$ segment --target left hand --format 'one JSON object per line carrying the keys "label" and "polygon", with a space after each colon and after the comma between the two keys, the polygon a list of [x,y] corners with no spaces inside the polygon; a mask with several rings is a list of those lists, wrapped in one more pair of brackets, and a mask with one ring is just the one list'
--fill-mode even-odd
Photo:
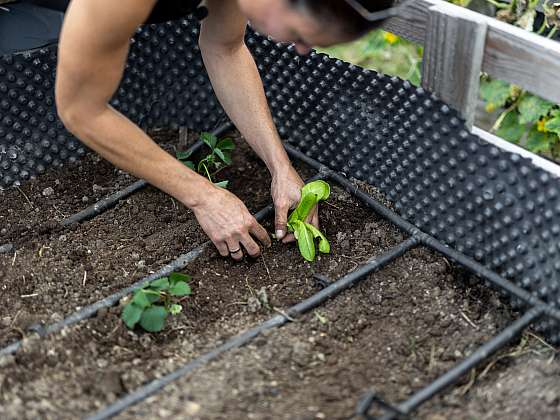
{"label": "left hand", "polygon": [[[305,185],[302,179],[293,167],[290,165],[284,170],[273,174],[271,192],[275,208],[275,230],[276,238],[284,243],[292,242],[296,239],[292,233],[288,233],[287,228],[288,212],[298,206],[301,195],[301,188]],[[319,228],[318,208],[317,205],[308,218],[308,222]]]}

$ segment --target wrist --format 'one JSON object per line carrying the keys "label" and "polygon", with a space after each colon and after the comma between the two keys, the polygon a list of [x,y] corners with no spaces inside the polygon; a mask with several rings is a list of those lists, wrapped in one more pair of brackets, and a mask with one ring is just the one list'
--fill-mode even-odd
{"label": "wrist", "polygon": [[286,154],[284,157],[274,159],[271,163],[267,165],[268,168],[273,178],[276,177],[280,177],[285,174],[290,173],[293,169],[291,162]]}
{"label": "wrist", "polygon": [[194,210],[204,205],[208,200],[208,198],[211,194],[212,190],[217,188],[206,178],[197,174],[191,179],[183,184],[189,187],[181,190],[177,197],[185,206],[192,210]]}

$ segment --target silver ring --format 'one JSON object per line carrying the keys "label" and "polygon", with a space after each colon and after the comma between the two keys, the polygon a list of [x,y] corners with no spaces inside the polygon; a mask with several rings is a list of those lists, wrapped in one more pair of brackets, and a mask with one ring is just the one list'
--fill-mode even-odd
{"label": "silver ring", "polygon": [[234,254],[242,250],[241,249],[241,248],[236,249],[238,250],[232,250],[228,251],[231,253],[229,254]]}

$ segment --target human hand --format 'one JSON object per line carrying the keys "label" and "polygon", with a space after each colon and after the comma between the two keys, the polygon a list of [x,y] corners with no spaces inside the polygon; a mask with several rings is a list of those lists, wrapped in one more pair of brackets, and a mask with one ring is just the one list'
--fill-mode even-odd
{"label": "human hand", "polygon": [[272,243],[267,232],[251,214],[241,200],[227,190],[210,185],[210,190],[204,193],[204,197],[200,204],[192,207],[194,213],[200,225],[219,251],[220,255],[225,256],[229,255],[236,261],[242,260],[244,255],[243,248],[246,250],[247,254],[253,257],[259,256],[261,252],[260,248],[251,235],[252,235],[268,248]]}
{"label": "human hand", "polygon": [[[290,164],[284,171],[273,174],[271,192],[275,207],[275,231],[276,237],[284,243],[292,242],[296,239],[293,234],[287,232],[287,223],[289,211],[297,206],[301,197],[301,189],[305,184],[299,175]],[[319,229],[318,205],[316,206],[310,214],[307,221]]]}

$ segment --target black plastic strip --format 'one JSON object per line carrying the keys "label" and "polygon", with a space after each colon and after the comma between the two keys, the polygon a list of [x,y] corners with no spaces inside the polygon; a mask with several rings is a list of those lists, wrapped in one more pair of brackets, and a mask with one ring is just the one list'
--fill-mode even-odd
{"label": "black plastic strip", "polygon": [[409,238],[377,258],[371,259],[364,265],[344,276],[326,288],[287,310],[285,315],[276,315],[263,323],[245,332],[230,339],[216,349],[197,358],[173,372],[152,381],[87,418],[89,420],[100,420],[112,417],[156,393],[172,382],[190,373],[197,368],[211,361],[229,350],[243,346],[265,331],[282,326],[295,317],[309,311],[357,283],[367,275],[382,268],[420,243],[416,238]]}
{"label": "black plastic strip", "polygon": [[[108,196],[99,201],[76,214],[65,219],[60,223],[66,227],[92,218],[114,206],[121,200],[144,188],[149,184],[144,180],[138,180],[122,190]],[[233,124],[230,122],[225,122],[210,133],[218,137],[233,128]],[[189,152],[196,153],[204,144],[200,138],[195,144],[188,149]]]}
{"label": "black plastic strip", "polygon": [[[473,353],[450,370],[438,378],[429,385],[417,392],[407,400],[396,407],[397,411],[404,413],[408,415],[422,404],[449,386],[453,384],[472,369],[490,357],[494,353],[502,348],[515,338],[521,334],[523,330],[536,321],[545,313],[544,307],[537,307],[529,310],[523,316],[512,323],[499,334],[481,346]],[[396,415],[393,413],[385,415],[380,419],[384,420],[395,419]]]}
{"label": "black plastic strip", "polygon": [[560,310],[546,303],[522,288],[493,272],[471,258],[452,249],[416,227],[391,210],[384,206],[375,199],[361,190],[344,176],[332,170],[286,144],[286,149],[291,156],[303,161],[323,174],[328,178],[345,187],[347,191],[359,199],[375,211],[393,223],[409,235],[416,237],[426,246],[444,255],[467,268],[474,274],[489,281],[505,291],[523,301],[531,307],[542,307],[546,315],[560,321]]}

